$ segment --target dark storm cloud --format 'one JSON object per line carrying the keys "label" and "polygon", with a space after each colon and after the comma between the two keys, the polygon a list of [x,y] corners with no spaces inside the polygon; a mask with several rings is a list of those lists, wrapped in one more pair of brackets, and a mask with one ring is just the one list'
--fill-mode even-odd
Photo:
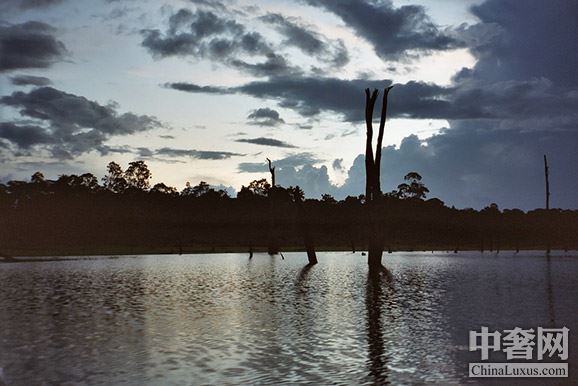
{"label": "dark storm cloud", "polygon": [[211,11],[198,10],[194,13],[187,9],[181,9],[169,17],[168,28],[163,34],[159,29],[141,31],[144,37],[142,44],[152,54],[157,57],[184,56],[190,55],[203,56],[227,55],[236,50],[245,50],[249,51],[264,50],[268,47],[263,45],[261,36],[254,33],[246,36],[244,26],[233,20],[221,18]]}
{"label": "dark storm cloud", "polygon": [[[552,203],[553,207],[577,207],[575,193],[578,189],[578,172],[575,168],[563,169],[568,161],[573,165],[578,164],[578,154],[574,150],[576,141],[573,132],[552,133],[546,130],[521,133],[514,130],[495,130],[478,122],[463,122],[428,139],[427,144],[413,135],[404,139],[400,147],[390,146],[383,148],[381,175],[383,192],[393,191],[402,182],[404,175],[414,170],[423,176],[423,181],[432,193],[428,197],[438,197],[451,206],[482,208],[495,201],[502,208],[520,208],[527,210],[543,206],[543,154],[548,154],[551,174]],[[275,161],[277,180],[282,187],[300,185],[307,197],[318,198],[324,193],[329,193],[340,199],[363,194],[365,179],[364,154],[358,154],[348,171],[345,184],[338,186],[331,182],[325,166],[315,166],[320,160],[312,159],[293,165]],[[267,164],[263,163],[241,163],[238,169],[242,172],[267,172]],[[339,159],[333,162],[333,168],[342,166]]]}
{"label": "dark storm cloud", "polygon": [[154,155],[162,155],[172,157],[188,157],[196,159],[209,160],[219,160],[226,159],[230,158],[234,156],[243,156],[244,154],[222,151],[205,151],[189,149],[178,149],[165,147],[154,151]]}
{"label": "dark storm cloud", "polygon": [[256,162],[250,162],[240,163],[238,166],[238,171],[242,172],[251,173],[256,173],[267,172],[268,170],[268,165],[265,160],[265,162],[260,163]]}
{"label": "dark storm cloud", "polygon": [[22,9],[41,8],[47,7],[60,4],[64,2],[64,0],[21,0],[20,2],[20,6]]}
{"label": "dark storm cloud", "polygon": [[[365,118],[363,110],[364,98],[363,90],[367,87],[380,89],[391,84],[391,80],[371,81],[359,79],[345,80],[333,78],[299,77],[283,77],[268,80],[251,82],[244,85],[227,89],[183,83],[175,84],[169,84],[168,87],[183,91],[216,93],[239,93],[263,99],[277,100],[281,107],[292,109],[307,117],[318,115],[323,111],[341,113],[346,121],[359,121]],[[391,109],[393,116],[421,118],[434,118],[464,114],[464,112],[454,111],[450,103],[442,98],[450,94],[451,89],[420,82],[409,82],[395,87],[396,97],[391,103],[398,105]]]}
{"label": "dark storm cloud", "polygon": [[292,66],[289,63],[283,56],[272,53],[268,53],[264,62],[252,63],[237,59],[233,59],[228,63],[235,68],[248,73],[257,77],[270,76],[276,77],[277,76],[294,76],[298,75],[302,72],[298,67]]}
{"label": "dark storm cloud", "polygon": [[[44,134],[50,137],[50,141],[37,142],[40,144],[49,144],[48,148],[57,158],[67,158],[97,149],[102,148],[104,141],[113,136],[132,134],[161,127],[160,121],[153,117],[130,113],[118,114],[114,105],[103,106],[86,98],[58,90],[51,87],[41,87],[28,92],[15,92],[10,95],[0,98],[0,104],[12,107],[18,110],[21,116],[42,122],[37,127],[44,127]],[[11,134],[9,138],[4,134],[4,138],[20,147],[24,142]],[[32,127],[14,123],[18,127],[24,128],[21,134],[29,134]]]}
{"label": "dark storm cloud", "polygon": [[[576,193],[578,189],[578,153],[574,150],[578,139],[578,92],[574,73],[576,60],[572,58],[575,33],[570,33],[576,26],[575,11],[576,3],[557,1],[553,4],[542,2],[495,1],[491,0],[473,10],[484,23],[468,30],[472,36],[468,37],[478,61],[474,68],[463,70],[454,77],[454,84],[436,98],[449,101],[452,106],[441,117],[450,118],[451,127],[427,139],[427,146],[415,136],[406,137],[399,147],[388,146],[382,150],[382,187],[385,192],[395,189],[407,172],[416,171],[422,175],[431,192],[430,197],[439,197],[449,205],[481,208],[495,201],[500,207],[530,209],[544,206],[543,154],[547,154],[549,160],[553,207],[577,208]],[[337,197],[362,194],[365,181],[364,156],[359,153],[349,170],[346,183],[339,187],[331,185]],[[397,86],[392,90],[390,110],[394,114],[394,106],[401,97]],[[317,185],[331,182],[323,180],[312,185],[302,184],[303,190],[312,197]],[[324,175],[320,168],[310,165],[318,177]],[[491,36],[473,36],[482,31]],[[300,171],[296,170],[295,175],[300,178]],[[402,98],[412,98],[408,93]]]}
{"label": "dark storm cloud", "polygon": [[67,0],[5,0],[2,2],[0,2],[0,12],[5,12],[22,11],[40,9],[46,8],[64,3]]}
{"label": "dark storm cloud", "polygon": [[237,139],[236,142],[248,143],[266,146],[278,147],[287,148],[293,148],[297,147],[283,141],[275,139],[262,137],[258,137],[260,138],[242,139]]}
{"label": "dark storm cloud", "polygon": [[7,26],[0,26],[0,72],[18,69],[31,68],[46,68],[59,61],[63,60],[67,52],[64,44],[54,37],[55,28],[45,23],[33,21]]}
{"label": "dark storm cloud", "polygon": [[260,109],[253,110],[248,116],[249,123],[254,125],[263,126],[277,126],[286,122],[281,118],[279,114],[276,110],[268,108],[258,108]]}
{"label": "dark storm cloud", "polygon": [[121,154],[125,154],[132,153],[134,152],[132,148],[126,145],[122,146],[114,146],[102,145],[97,148],[101,155],[107,155],[111,153]]}
{"label": "dark storm cloud", "polygon": [[[234,20],[222,17],[210,11],[198,10],[194,13],[187,9],[181,9],[169,17],[168,27],[164,33],[157,29],[142,30],[143,39],[142,44],[154,57],[160,58],[174,56],[190,56],[199,59],[209,59],[230,66],[257,76],[295,75],[301,71],[297,68],[290,65],[284,57],[276,53],[273,47],[257,32],[246,31],[245,26]],[[246,61],[245,56],[262,58],[260,62]]]}
{"label": "dark storm cloud", "polygon": [[164,87],[186,92],[195,93],[218,94],[224,94],[231,93],[226,88],[206,86],[201,86],[185,82],[175,82],[173,83],[166,83],[163,85]]}
{"label": "dark storm cloud", "polygon": [[[385,192],[396,188],[408,171],[416,171],[424,177],[424,182],[430,189],[432,197],[438,197],[450,205],[481,208],[495,201],[501,207],[529,209],[543,206],[544,189],[543,170],[543,154],[547,154],[553,171],[555,164],[558,171],[551,175],[555,193],[554,207],[577,207],[575,193],[578,188],[578,173],[575,169],[563,170],[567,162],[577,165],[578,156],[574,150],[575,135],[570,132],[552,134],[548,131],[534,131],[530,133],[522,133],[511,130],[495,130],[472,122],[460,124],[428,139],[426,147],[416,136],[406,137],[399,148],[389,147],[384,148],[382,162],[382,187]],[[339,188],[340,196],[361,194],[364,181],[364,158],[360,153],[350,170],[346,184]]]}
{"label": "dark storm cloud", "polygon": [[0,138],[4,139],[15,144],[22,149],[28,149],[33,146],[39,144],[49,144],[53,142],[53,138],[51,136],[49,131],[44,128],[39,126],[23,124],[19,125],[11,122],[0,122]]}
{"label": "dark storm cloud", "polygon": [[277,30],[285,37],[284,44],[290,46],[296,47],[308,55],[316,57],[322,61],[330,64],[334,67],[341,67],[345,65],[349,62],[349,55],[342,40],[331,41],[319,33],[298,22],[294,19],[290,19],[280,14],[268,14],[260,18],[264,21],[275,26]]}
{"label": "dark storm cloud", "polygon": [[50,79],[45,77],[28,75],[17,75],[10,78],[12,85],[19,86],[33,85],[34,86],[46,86],[52,83]]}
{"label": "dark storm cloud", "polygon": [[362,0],[304,0],[309,4],[322,7],[338,16],[359,35],[372,44],[377,55],[386,60],[396,60],[407,55],[409,50],[427,51],[436,50],[445,50],[463,46],[464,43],[438,28],[428,16],[423,7],[415,5],[408,5],[395,8],[390,1],[382,1],[378,2]]}
{"label": "dark storm cloud", "polygon": [[[451,86],[440,86],[429,83],[411,81],[404,84],[396,84],[390,95],[388,115],[393,118],[450,119],[519,119],[568,116],[574,117],[578,108],[578,99],[575,92],[557,87],[544,78],[525,81],[507,81],[491,83],[465,82]],[[284,77],[248,83],[240,86],[227,89],[183,83],[166,86],[184,91],[214,93],[239,93],[259,98],[278,101],[279,106],[295,110],[305,117],[315,116],[323,112],[333,112],[342,114],[345,121],[355,122],[364,120],[364,98],[363,90],[368,87],[381,89],[391,84],[391,80],[371,81],[360,79],[346,80],[334,78],[294,77]]]}
{"label": "dark storm cloud", "polygon": [[139,156],[142,157],[146,158],[154,156],[154,152],[150,149],[143,147],[139,147],[136,149]]}
{"label": "dark storm cloud", "polygon": [[571,0],[554,0],[550,1],[536,0],[521,1],[511,0],[490,0],[478,6],[473,7],[472,11],[485,26],[497,26],[499,33],[488,43],[474,46],[472,50],[478,60],[474,70],[476,77],[487,81],[522,80],[545,77],[556,84],[576,87],[578,83],[578,51],[576,47],[576,36],[578,36],[578,2]]}
{"label": "dark storm cloud", "polygon": [[[384,191],[393,190],[410,170],[419,172],[432,193],[452,206],[481,208],[494,201],[502,207],[520,207],[526,209],[543,206],[543,154],[548,154],[551,166],[551,184],[556,187],[552,197],[554,206],[578,208],[575,193],[578,189],[578,157],[574,147],[578,140],[578,70],[575,43],[578,22],[576,18],[578,3],[566,0],[540,1],[490,0],[472,9],[481,23],[440,32],[419,7],[392,8],[391,2],[309,1],[333,11],[375,46],[376,51],[384,58],[401,58],[410,50],[420,51],[458,47],[466,43],[478,61],[473,68],[464,69],[455,75],[450,86],[442,86],[415,81],[396,85],[390,94],[389,117],[448,119],[451,128],[427,139],[427,146],[415,136],[407,137],[399,147],[386,147],[383,151],[382,181]],[[252,82],[233,88],[211,90],[246,95],[276,102],[309,118],[326,111],[341,114],[346,121],[363,122],[364,88],[380,88],[390,85],[391,81],[346,80],[327,77],[292,76]],[[359,154],[349,171],[347,182],[341,187],[334,186],[327,176],[327,169],[313,162],[297,167],[280,167],[276,178],[283,186],[299,184],[311,198],[321,190],[340,196],[361,194],[365,182],[363,155]],[[256,164],[240,164],[240,171],[264,170]],[[370,10],[377,12],[379,23],[370,15],[360,17]],[[413,32],[401,36],[409,24]],[[204,92],[199,85],[194,92]]]}

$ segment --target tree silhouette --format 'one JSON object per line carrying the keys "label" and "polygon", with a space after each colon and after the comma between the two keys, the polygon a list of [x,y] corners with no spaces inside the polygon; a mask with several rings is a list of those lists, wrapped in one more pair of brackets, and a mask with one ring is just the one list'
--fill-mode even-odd
{"label": "tree silhouette", "polygon": [[149,180],[153,177],[148,167],[144,161],[134,161],[129,163],[129,166],[124,174],[124,176],[129,186],[136,189],[144,191],[149,189],[150,185]]}
{"label": "tree silhouette", "polygon": [[36,172],[31,176],[31,183],[36,184],[42,184],[46,183],[46,181],[44,176],[40,171]]}
{"label": "tree silhouette", "polygon": [[322,202],[329,204],[336,204],[337,202],[333,196],[329,194],[322,194],[321,199]]}
{"label": "tree silhouette", "polygon": [[421,175],[416,172],[410,172],[404,176],[405,183],[398,185],[398,190],[396,193],[397,197],[404,199],[412,198],[415,199],[425,199],[427,193],[429,193],[429,189],[421,182],[422,179]]}
{"label": "tree silhouette", "polygon": [[365,157],[366,177],[366,201],[370,201],[381,196],[380,173],[382,145],[387,111],[388,94],[393,86],[389,86],[384,89],[381,114],[375,154],[375,159],[373,155],[373,147],[372,143],[373,137],[373,114],[375,105],[379,92],[376,88],[371,94],[369,88],[365,89],[366,99],[366,108],[365,112],[366,128],[366,153]]}
{"label": "tree silhouette", "polygon": [[[450,208],[438,199],[399,199],[397,195],[375,196],[369,202],[365,196],[351,197],[338,201],[325,194],[319,200],[305,199],[303,190],[298,187],[277,187],[270,197],[271,185],[264,179],[253,181],[239,192],[237,199],[230,199],[223,190],[217,190],[203,180],[193,187],[189,183],[180,195],[172,188],[160,182],[147,192],[129,186],[120,165],[110,162],[103,186],[99,186],[97,177],[89,173],[78,175],[61,175],[55,180],[46,179],[40,171],[26,181],[12,181],[0,186],[0,248],[7,254],[15,256],[53,253],[57,254],[128,253],[159,251],[174,252],[174,248],[203,251],[225,248],[275,249],[279,246],[306,250],[312,258],[315,244],[334,249],[356,249],[355,245],[366,244],[372,258],[376,256],[380,259],[385,245],[390,249],[485,249],[511,248],[515,249],[558,248],[565,249],[578,247],[578,210],[541,209],[525,212],[515,209],[500,209],[495,203],[482,210]],[[408,197],[422,198],[425,192],[419,173],[411,172],[406,175],[404,191]],[[371,273],[381,269],[380,261],[369,259]],[[387,244],[381,239],[388,234]]]}
{"label": "tree silhouette", "polygon": [[120,165],[115,162],[110,162],[107,167],[108,174],[103,178],[103,184],[105,188],[115,193],[122,193],[128,188],[128,184],[124,176],[124,173]]}
{"label": "tree silhouette", "polygon": [[252,194],[256,196],[267,197],[271,186],[266,179],[261,179],[259,180],[255,180],[249,183],[248,189]]}
{"label": "tree silhouette", "polygon": [[372,93],[368,87],[365,91],[366,97],[365,119],[366,121],[366,151],[365,156],[366,184],[365,203],[367,210],[367,215],[369,222],[369,236],[368,263],[371,269],[383,269],[381,261],[383,250],[383,234],[378,217],[377,203],[382,196],[380,182],[380,173],[382,144],[387,111],[388,94],[392,87],[385,87],[384,91],[376,149],[374,159],[372,146],[373,136],[373,114],[376,101],[379,93],[376,88]]}
{"label": "tree silhouette", "polygon": [[157,183],[151,188],[150,193],[155,194],[161,194],[174,195],[172,196],[178,195],[178,192],[176,188],[168,186],[163,183]]}

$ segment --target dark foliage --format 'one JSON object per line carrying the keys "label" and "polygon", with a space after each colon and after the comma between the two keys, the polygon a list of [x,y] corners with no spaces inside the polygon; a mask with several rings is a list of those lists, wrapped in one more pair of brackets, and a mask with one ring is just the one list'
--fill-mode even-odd
{"label": "dark foliage", "polygon": [[[348,197],[340,202],[326,194],[319,200],[303,199],[303,191],[297,187],[275,187],[274,194],[269,195],[270,185],[264,180],[254,181],[240,191],[237,198],[230,198],[226,192],[216,190],[204,182],[186,188],[179,194],[176,189],[159,183],[149,190],[146,164],[134,163],[133,171],[138,177],[127,178],[118,165],[109,166],[109,173],[101,186],[94,174],[62,175],[56,180],[46,180],[41,173],[34,173],[30,182],[12,181],[0,187],[0,252],[16,255],[132,252],[231,249],[266,249],[269,233],[276,232],[282,250],[303,248],[303,226],[309,229],[318,249],[363,249],[367,247],[368,221],[362,209],[364,197]],[[373,208],[386,249],[481,249],[485,250],[555,248],[578,248],[578,211],[554,209],[525,212],[515,209],[502,211],[494,203],[482,210],[449,208],[437,198],[423,200],[420,187],[415,193],[407,195],[389,194],[379,198]],[[270,229],[269,215],[275,216],[274,229]],[[276,200],[271,214],[270,199]],[[420,181],[413,174],[410,179]]]}

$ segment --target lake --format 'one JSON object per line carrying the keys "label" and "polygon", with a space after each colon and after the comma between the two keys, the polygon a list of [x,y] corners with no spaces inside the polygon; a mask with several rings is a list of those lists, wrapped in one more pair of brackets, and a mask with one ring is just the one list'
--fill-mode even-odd
{"label": "lake", "polygon": [[486,326],[493,330],[546,327],[569,327],[569,379],[534,379],[535,384],[568,384],[578,377],[578,260],[576,253],[554,253],[547,259],[542,252],[509,252],[491,253],[402,253],[384,254],[383,262],[391,276],[369,277],[365,256],[344,252],[318,253],[319,264],[308,268],[305,253],[286,253],[282,256],[230,254],[125,256],[116,258],[96,257],[57,261],[0,264],[0,384],[17,385],[88,384],[92,385],[315,384],[356,384],[487,383],[504,384],[505,379],[468,379],[468,362],[480,362],[480,351],[468,351],[468,332]]}

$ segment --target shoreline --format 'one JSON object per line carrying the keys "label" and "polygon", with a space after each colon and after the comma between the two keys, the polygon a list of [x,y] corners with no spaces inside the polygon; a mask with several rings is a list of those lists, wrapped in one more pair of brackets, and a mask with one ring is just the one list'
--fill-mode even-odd
{"label": "shoreline", "polygon": [[[143,248],[134,247],[85,249],[79,250],[29,250],[24,249],[0,251],[0,263],[33,262],[74,260],[74,258],[90,259],[92,257],[100,259],[114,259],[122,257],[156,255],[184,255],[236,253],[249,255],[251,251],[247,248],[235,247],[214,247],[199,246],[195,247],[185,247],[181,248],[171,247]],[[498,250],[481,250],[477,248],[445,248],[441,247],[433,248],[423,247],[419,248],[407,247],[384,249],[383,254],[385,260],[390,253],[406,253],[410,252],[458,254],[462,252],[478,252],[484,254],[517,253],[530,252],[542,252],[547,255],[547,249],[541,246],[526,248],[505,248]],[[361,254],[367,253],[367,249],[361,248],[354,252],[350,249],[339,247],[321,247],[316,249],[316,252],[345,252]],[[568,253],[578,255],[578,249],[551,248],[550,253]],[[286,247],[280,249],[281,253],[295,252],[306,253],[302,247]],[[267,253],[267,247],[256,247],[252,249],[252,253]]]}

